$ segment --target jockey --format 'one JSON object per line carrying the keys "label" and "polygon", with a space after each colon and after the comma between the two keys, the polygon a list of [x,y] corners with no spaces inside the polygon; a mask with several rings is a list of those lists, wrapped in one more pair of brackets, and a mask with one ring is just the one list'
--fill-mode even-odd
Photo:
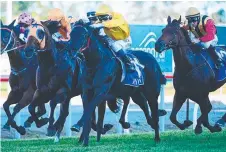
{"label": "jockey", "polygon": [[93,17],[90,18],[87,16],[92,21],[90,27],[94,29],[99,29],[99,33],[98,33],[103,39],[103,41],[107,43],[111,50],[113,50],[116,54],[116,55],[120,57],[125,64],[130,65],[127,67],[131,70],[133,70],[131,65],[130,60],[125,51],[131,46],[132,42],[130,35],[130,31],[128,23],[126,21],[122,15],[113,11],[111,7],[105,4],[101,4],[103,5],[100,5],[96,12],[91,13],[90,17],[91,16],[95,14],[97,18]]}
{"label": "jockey", "polygon": [[25,31],[25,29],[31,25],[31,24],[35,22],[35,21],[29,13],[25,12],[21,14],[20,14],[18,18],[18,25],[16,25],[15,30],[16,28],[17,33],[16,31],[17,35],[19,32],[19,39],[23,41],[24,42],[26,42]]}
{"label": "jockey", "polygon": [[217,32],[215,24],[213,19],[212,19],[206,15],[202,16],[200,16],[200,13],[198,9],[194,7],[190,7],[186,13],[186,16],[185,16],[188,21],[188,24],[183,27],[187,30],[189,30],[189,35],[193,43],[197,44],[203,48],[208,49],[208,50],[215,61],[215,64],[217,69],[223,66],[222,60],[218,55],[215,49],[216,44],[217,46],[218,38],[216,34]]}
{"label": "jockey", "polygon": [[92,24],[96,24],[94,23],[98,22],[98,17],[96,16],[96,12],[94,11],[90,11],[92,12],[87,12],[87,17],[91,25]]}
{"label": "jockey", "polygon": [[66,42],[70,40],[70,36],[71,28],[70,21],[64,14],[60,9],[56,8],[53,9],[48,12],[48,20],[57,21],[59,21],[61,25],[61,26],[58,30],[58,31],[61,35],[61,37],[54,37],[53,35],[53,39],[58,42],[62,42],[62,43]]}

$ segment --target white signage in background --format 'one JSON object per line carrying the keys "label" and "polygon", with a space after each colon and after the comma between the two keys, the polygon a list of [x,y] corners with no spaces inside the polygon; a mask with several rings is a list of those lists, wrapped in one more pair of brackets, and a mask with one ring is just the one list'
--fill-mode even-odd
{"label": "white signage in background", "polygon": [[139,51],[137,50],[144,51],[150,53],[158,60],[163,60],[165,57],[165,52],[164,52],[160,54],[161,53],[156,52],[154,47],[150,48],[152,47],[148,47],[150,43],[153,43],[153,47],[155,43],[157,39],[157,38],[156,34],[153,32],[149,32],[141,42],[139,45],[140,46],[135,48],[131,48],[132,50]]}

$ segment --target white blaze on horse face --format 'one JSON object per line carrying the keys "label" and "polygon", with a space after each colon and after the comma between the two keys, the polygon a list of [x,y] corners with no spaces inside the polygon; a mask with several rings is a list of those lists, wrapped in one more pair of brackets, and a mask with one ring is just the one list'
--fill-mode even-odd
{"label": "white blaze on horse face", "polygon": [[40,25],[42,24],[39,25],[39,23],[37,24],[33,24],[27,28],[28,32],[27,36],[27,40],[29,40],[29,37],[32,36],[36,38],[36,39],[39,43],[40,50],[41,48],[42,50],[45,46],[45,35],[43,39],[39,39],[37,35],[37,30],[41,30],[45,32],[44,28]]}

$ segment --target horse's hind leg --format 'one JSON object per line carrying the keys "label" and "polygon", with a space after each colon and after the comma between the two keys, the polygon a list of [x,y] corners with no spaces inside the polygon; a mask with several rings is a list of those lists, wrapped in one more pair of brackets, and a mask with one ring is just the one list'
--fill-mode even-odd
{"label": "horse's hind leg", "polygon": [[54,136],[56,132],[56,131],[53,126],[55,120],[54,117],[54,112],[57,105],[57,103],[54,99],[50,101],[50,107],[51,109],[49,119],[49,125],[47,129],[47,134],[45,135],[50,136]]}
{"label": "horse's hind leg", "polygon": [[128,107],[130,98],[128,96],[127,98],[123,98],[124,103],[123,106],[123,107],[119,121],[119,122],[122,126],[125,130],[126,129],[130,128],[130,123],[126,122],[125,121],[125,117]]}
{"label": "horse's hind leg", "polygon": [[61,103],[62,101],[64,102],[66,100],[67,96],[67,94],[64,89],[60,89],[55,96],[50,102],[51,112],[50,111],[49,121],[49,125],[47,129],[47,136],[54,136],[57,130],[57,129],[54,125],[54,112],[57,105],[57,103]]}
{"label": "horse's hind leg", "polygon": [[186,97],[183,96],[176,91],[174,97],[173,103],[173,107],[170,117],[171,122],[176,125],[176,126],[182,130],[184,130],[187,126],[184,124],[179,123],[177,120],[176,116],[178,112],[181,108],[183,104],[186,100]]}
{"label": "horse's hind leg", "polygon": [[97,129],[97,142],[101,141],[100,140],[103,128],[103,124],[104,118],[106,107],[106,101],[103,102],[98,105],[98,114]]}
{"label": "horse's hind leg", "polygon": [[159,124],[158,108],[158,99],[159,93],[149,92],[145,91],[144,93],[145,97],[148,101],[149,106],[151,110],[152,122],[152,127],[155,131],[155,141],[158,142],[160,141],[159,130],[159,126],[158,122]]}
{"label": "horse's hind leg", "polygon": [[[199,106],[200,104],[200,109],[202,113],[200,117],[201,117],[201,120],[198,121],[201,121],[204,126],[210,130],[210,132],[220,132],[222,130],[220,126],[219,125],[211,126],[209,123],[208,117],[208,113],[211,111],[212,107],[212,106],[208,97],[204,100],[200,100]],[[197,121],[197,125],[200,125],[200,122]]]}
{"label": "horse's hind leg", "polygon": [[3,127],[3,128],[8,129],[10,128],[8,127],[12,124],[10,123],[14,123],[13,117],[10,112],[10,105],[14,104],[19,102],[23,96],[23,92],[22,92],[18,89],[19,90],[15,89],[17,90],[11,90],[6,101],[3,105],[3,107],[5,111],[8,118],[7,122]]}
{"label": "horse's hind leg", "polygon": [[62,131],[64,124],[69,113],[69,108],[70,98],[68,97],[67,96],[66,100],[65,100],[61,103],[60,110],[60,115],[58,119],[55,123],[54,126],[57,130],[55,140],[55,142],[58,142],[60,137],[60,135]]}
{"label": "horse's hind leg", "polygon": [[149,113],[148,105],[148,101],[147,100],[143,95],[142,93],[137,92],[137,93],[132,95],[132,98],[135,103],[140,106],[140,107],[143,111],[144,113],[148,124],[153,128],[152,118],[151,117]]}

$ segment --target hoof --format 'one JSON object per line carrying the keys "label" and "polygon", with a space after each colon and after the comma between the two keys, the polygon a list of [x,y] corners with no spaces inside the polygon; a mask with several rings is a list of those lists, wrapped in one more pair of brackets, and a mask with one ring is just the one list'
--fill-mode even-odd
{"label": "hoof", "polygon": [[187,127],[183,124],[182,124],[178,126],[180,130],[185,130],[186,128]]}
{"label": "hoof", "polygon": [[71,131],[80,132],[80,128],[82,128],[78,125],[76,124],[71,127]]}
{"label": "hoof", "polygon": [[120,123],[124,129],[129,129],[130,127],[130,123],[126,122],[120,122]]}
{"label": "hoof", "polygon": [[217,123],[213,128],[213,132],[211,130],[212,133],[215,132],[221,132],[222,130],[222,129]]}
{"label": "hoof", "polygon": [[47,132],[46,136],[47,136],[51,137],[55,135],[57,131],[55,128],[51,127],[52,128],[47,128]]}
{"label": "hoof", "polygon": [[160,141],[161,141],[159,137],[154,139],[156,143],[160,143]]}
{"label": "hoof", "polygon": [[4,129],[8,131],[10,131],[10,126],[6,124],[5,124],[2,129]]}
{"label": "hoof", "polygon": [[49,119],[47,118],[41,118],[43,119],[39,120],[38,124],[35,125],[39,128],[45,125],[49,122]]}
{"label": "hoof", "polygon": [[107,132],[113,128],[113,125],[109,124],[105,124],[103,129],[102,132],[103,135],[107,133]]}
{"label": "hoof", "polygon": [[31,123],[27,121],[24,122],[24,127],[26,128],[30,128],[31,127]]}
{"label": "hoof", "polygon": [[88,143],[83,143],[83,147],[88,147]]}
{"label": "hoof", "polygon": [[167,114],[166,110],[158,110],[158,115],[159,117],[164,116]]}
{"label": "hoof", "polygon": [[82,142],[83,142],[81,138],[78,140],[79,145],[80,144],[82,144]]}
{"label": "hoof", "polygon": [[17,130],[20,134],[21,135],[25,135],[26,133],[26,131],[24,127],[23,126],[19,126],[18,130]]}
{"label": "hoof", "polygon": [[92,126],[91,126],[94,131],[97,131],[97,125],[94,123],[92,123]]}
{"label": "hoof", "polygon": [[195,134],[198,135],[202,133],[202,127],[200,126],[196,126],[195,129]]}
{"label": "hoof", "polygon": [[190,127],[193,123],[193,122],[189,120],[185,120],[184,122],[185,128],[186,128]]}
{"label": "hoof", "polygon": [[215,126],[218,125],[222,127],[226,126],[225,125],[225,121],[223,119],[219,119],[216,123]]}

